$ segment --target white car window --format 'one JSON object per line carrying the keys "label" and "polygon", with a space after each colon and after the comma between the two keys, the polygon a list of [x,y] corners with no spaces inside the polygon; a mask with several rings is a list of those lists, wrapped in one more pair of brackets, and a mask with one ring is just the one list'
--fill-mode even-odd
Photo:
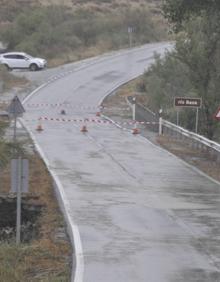
{"label": "white car window", "polygon": [[16,55],[5,55],[4,58],[11,59],[15,59],[16,57]]}
{"label": "white car window", "polygon": [[22,55],[16,55],[16,59],[24,60],[26,58]]}

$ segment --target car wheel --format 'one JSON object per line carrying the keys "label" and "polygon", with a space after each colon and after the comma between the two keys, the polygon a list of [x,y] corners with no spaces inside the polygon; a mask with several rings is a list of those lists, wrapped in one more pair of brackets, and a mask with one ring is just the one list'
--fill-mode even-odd
{"label": "car wheel", "polygon": [[31,71],[36,71],[38,68],[39,67],[35,64],[31,64],[29,68]]}
{"label": "car wheel", "polygon": [[12,67],[11,69],[7,64],[4,65],[5,67],[8,71],[12,71]]}

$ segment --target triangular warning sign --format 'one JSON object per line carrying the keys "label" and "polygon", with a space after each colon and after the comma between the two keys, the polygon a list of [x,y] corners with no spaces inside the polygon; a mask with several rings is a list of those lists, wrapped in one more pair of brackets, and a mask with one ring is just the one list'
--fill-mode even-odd
{"label": "triangular warning sign", "polygon": [[216,118],[220,118],[220,111],[216,114]]}
{"label": "triangular warning sign", "polygon": [[15,116],[18,116],[24,113],[25,112],[24,108],[22,104],[17,96],[15,96],[12,100],[7,110],[9,114],[11,114]]}
{"label": "triangular warning sign", "polygon": [[220,107],[219,107],[214,117],[216,118],[214,119],[220,120]]}

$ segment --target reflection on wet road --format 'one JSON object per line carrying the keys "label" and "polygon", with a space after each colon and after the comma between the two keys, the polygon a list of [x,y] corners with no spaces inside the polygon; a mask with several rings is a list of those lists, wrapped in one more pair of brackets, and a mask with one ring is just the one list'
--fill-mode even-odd
{"label": "reflection on wet road", "polygon": [[[51,170],[57,175],[63,186],[68,211],[72,221],[78,226],[83,249],[84,268],[82,281],[89,282],[212,282],[220,281],[220,203],[220,186],[203,175],[171,154],[155,146],[140,136],[134,136],[129,132],[120,129],[111,124],[87,123],[88,133],[84,134],[80,131],[81,124],[72,122],[51,122],[47,121],[43,122],[44,131],[38,135],[35,130],[37,116],[47,116],[60,117],[59,109],[50,107],[46,109],[42,107],[37,109],[27,109],[25,117],[27,125],[35,136],[36,141],[43,151],[50,165]],[[58,103],[67,102],[72,105],[91,106],[96,106],[104,96],[117,86],[143,72],[150,64],[154,50],[163,51],[166,44],[153,44],[136,50],[104,57],[89,64],[50,84],[42,89],[29,99],[28,103]],[[96,111],[91,109],[77,111],[73,109],[67,109],[66,118],[90,118],[95,116]]]}

